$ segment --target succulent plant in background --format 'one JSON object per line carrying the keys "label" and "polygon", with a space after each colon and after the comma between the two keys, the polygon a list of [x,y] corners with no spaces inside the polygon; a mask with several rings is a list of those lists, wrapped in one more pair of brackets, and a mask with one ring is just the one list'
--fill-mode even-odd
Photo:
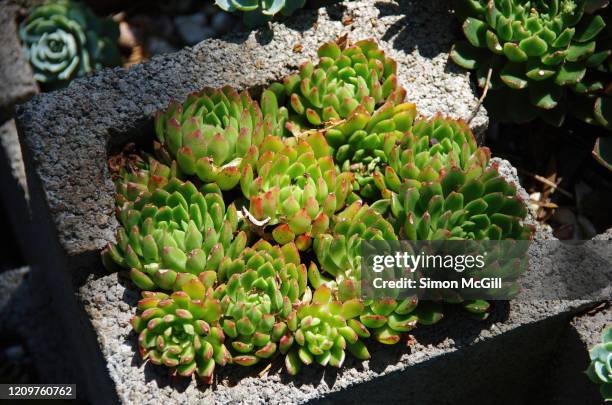
{"label": "succulent plant in background", "polygon": [[586,371],[587,376],[595,383],[599,385],[601,395],[605,401],[612,401],[612,326],[607,326],[602,333],[602,342],[596,345],[589,351],[591,363]]}
{"label": "succulent plant in background", "polygon": [[243,21],[247,27],[254,27],[262,25],[273,18],[275,15],[279,13],[285,16],[289,16],[294,13],[297,9],[304,7],[305,0],[215,0],[215,4],[223,10],[227,12],[242,12],[243,16]]}
{"label": "succulent plant in background", "polygon": [[[575,88],[576,95],[572,98],[571,106],[571,110],[574,115],[588,123],[600,126],[612,132],[612,24],[607,24],[604,30],[599,34],[597,42],[597,53],[602,56],[599,64],[588,69],[584,78]],[[605,21],[611,21],[612,17],[612,7],[607,7],[598,11]]]}
{"label": "succulent plant in background", "polygon": [[167,184],[152,191],[143,190],[134,201],[125,201],[118,209],[118,217],[122,225],[117,232],[117,244],[110,244],[103,253],[104,262],[112,269],[113,263],[130,270],[130,278],[142,290],[160,289],[172,291],[178,289],[181,283],[194,278],[204,271],[216,271],[224,258],[235,258],[245,247],[247,239],[245,232],[237,232],[239,219],[234,205],[226,206],[221,195],[215,192],[201,192],[190,182],[182,182],[174,177]]}
{"label": "succulent plant in background", "polygon": [[375,108],[386,102],[399,105],[404,99],[407,92],[398,85],[396,74],[397,64],[380,49],[375,41],[370,39],[359,41],[343,49],[335,42],[328,42],[318,49],[319,63],[315,66],[310,60],[301,65],[299,73],[288,76],[282,83],[275,83],[270,88],[282,103],[285,98],[293,113],[292,131],[299,132],[301,127],[317,127],[327,122],[346,118],[361,104],[368,113],[372,114]]}
{"label": "succulent plant in background", "polygon": [[262,108],[245,92],[239,93],[228,87],[216,90],[208,89],[189,95],[185,103],[172,102],[166,110],[158,113],[155,120],[155,127],[158,141],[155,146],[156,152],[161,161],[169,165],[175,158],[181,172],[189,176],[195,175],[206,183],[215,183],[223,190],[229,190],[238,184],[243,166],[247,163],[253,164],[258,158],[265,138],[272,135],[282,136],[288,111],[283,107],[279,108],[274,94],[268,91],[262,94]]}
{"label": "succulent plant in background", "polygon": [[263,239],[251,247],[244,250],[237,259],[228,262],[219,269],[219,276],[228,280],[216,289],[215,294],[220,300],[224,316],[222,326],[226,336],[232,339],[231,347],[237,354],[233,356],[233,363],[248,366],[256,363],[263,358],[269,358],[279,350],[285,354],[293,339],[287,324],[296,324],[295,305],[301,302],[306,293],[310,293],[307,283],[307,274],[305,266],[300,263],[300,256],[294,243],[288,243],[281,247],[272,245]]}
{"label": "succulent plant in background", "polygon": [[367,330],[356,318],[363,310],[363,305],[358,299],[354,299],[341,302],[334,299],[332,289],[322,284],[313,293],[311,302],[300,305],[297,310],[297,323],[294,327],[294,346],[287,354],[285,361],[287,371],[294,376],[299,372],[302,364],[311,365],[314,361],[323,366],[329,365],[337,368],[341,367],[345,359],[345,350],[349,350],[352,355],[361,360],[366,360],[370,358],[370,354],[360,338],[368,335]]}
{"label": "succulent plant in background", "polygon": [[483,88],[488,81],[490,91],[485,101],[488,109],[502,119],[517,122],[525,122],[539,116],[556,126],[562,124],[568,105],[568,90],[575,90],[580,84],[588,69],[598,66],[608,55],[608,51],[599,44],[600,34],[606,24],[600,15],[589,15],[584,12],[585,0],[528,1],[524,0],[457,0],[457,13],[463,20],[463,30],[467,40],[456,44],[451,52],[451,58],[459,65],[467,69],[476,70],[478,85]]}
{"label": "succulent plant in background", "polygon": [[138,346],[143,359],[157,365],[164,365],[171,368],[175,374],[185,377],[195,374],[206,383],[212,383],[215,365],[223,366],[232,359],[224,343],[225,337],[218,323],[222,313],[221,305],[212,295],[212,282],[204,283],[197,279],[192,279],[183,285],[181,290],[168,295],[160,292],[142,292],[143,297],[137,304],[138,313],[131,321],[133,328],[138,334]]}
{"label": "succulent plant in background", "polygon": [[351,193],[353,178],[352,174],[338,171],[330,154],[329,147],[321,133],[313,133],[306,138],[276,138],[277,149],[268,148],[254,165],[245,165],[240,181],[243,194],[250,202],[249,211],[256,219],[274,227],[272,235],[277,243],[284,244],[295,240],[299,249],[304,250],[310,247],[312,238],[328,229],[330,216],[343,208]]}
{"label": "succulent plant in background", "polygon": [[119,35],[118,25],[110,19],[100,19],[84,4],[78,1],[64,0],[56,0],[34,7],[25,20],[19,26],[19,36],[34,73],[34,79],[48,89],[52,89],[65,86],[74,78],[83,76],[94,70],[104,67],[118,66],[121,61],[116,43]]}

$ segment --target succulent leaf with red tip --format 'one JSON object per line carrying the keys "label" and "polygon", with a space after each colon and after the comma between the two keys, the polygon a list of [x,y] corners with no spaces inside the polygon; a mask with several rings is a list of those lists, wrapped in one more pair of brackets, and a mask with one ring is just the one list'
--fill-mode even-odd
{"label": "succulent leaf with red tip", "polygon": [[271,88],[282,101],[285,96],[288,104],[303,126],[317,127],[328,121],[339,120],[347,117],[361,104],[369,113],[373,113],[375,108],[386,102],[398,104],[404,100],[406,92],[397,82],[397,63],[383,52],[374,40],[369,39],[357,42],[342,49],[336,42],[330,42],[321,46],[318,51],[319,63],[316,65],[309,61],[302,65],[298,74],[288,76],[283,83],[272,84]]}
{"label": "succulent leaf with red tip", "polygon": [[215,367],[224,365],[232,359],[224,343],[226,337],[218,324],[222,312],[220,303],[212,296],[211,284],[205,284],[194,278],[185,284],[183,290],[174,292],[170,295],[158,292],[142,292],[143,297],[138,303],[138,313],[131,321],[133,328],[138,334],[138,346],[143,359],[157,365],[164,365],[171,368],[176,375],[189,377],[195,374],[206,383],[212,383]]}
{"label": "succulent leaf with red tip", "polygon": [[238,258],[222,267],[219,272],[220,278],[228,280],[216,289],[215,296],[219,297],[223,310],[222,326],[225,333],[231,340],[231,347],[235,354],[233,358],[235,363],[243,365],[253,365],[261,359],[270,357],[278,351],[285,353],[293,338],[288,325],[296,323],[296,314],[294,308],[310,291],[307,285],[307,274],[305,266],[301,264],[299,254],[295,244],[289,243],[282,246],[274,246],[261,239],[253,246],[245,249]]}
{"label": "succulent leaf with red tip", "polygon": [[266,90],[262,96],[262,107],[245,92],[239,93],[228,87],[219,90],[207,89],[190,95],[184,103],[173,102],[166,110],[156,115],[155,128],[159,142],[156,146],[157,154],[162,161],[168,163],[175,159],[181,171],[186,175],[195,176],[208,183],[215,183],[223,190],[233,189],[238,183],[243,165],[257,160],[261,142],[268,136],[282,136],[288,111],[283,107],[279,108],[273,93]]}
{"label": "succulent leaf with red tip", "polygon": [[314,291],[311,302],[300,305],[297,311],[297,323],[294,327],[294,346],[285,358],[285,364],[289,373],[294,375],[300,371],[302,364],[309,365],[315,362],[323,366],[341,367],[345,359],[345,350],[349,350],[352,355],[361,360],[366,360],[370,358],[370,354],[360,338],[368,336],[367,329],[355,318],[363,311],[363,304],[357,299],[341,302],[333,299],[333,292],[328,286],[322,285]]}
{"label": "succulent leaf with red tip", "polygon": [[216,271],[223,260],[237,257],[246,244],[247,238],[244,232],[237,232],[239,220],[234,204],[226,207],[221,195],[214,192],[203,194],[190,182],[183,182],[173,177],[164,186],[151,191],[144,191],[133,201],[126,201],[118,209],[118,217],[122,225],[117,231],[116,244],[110,244],[103,254],[107,266],[113,263],[130,270],[131,279],[142,290],[161,289],[171,291],[177,289],[178,283],[194,277],[206,270]]}

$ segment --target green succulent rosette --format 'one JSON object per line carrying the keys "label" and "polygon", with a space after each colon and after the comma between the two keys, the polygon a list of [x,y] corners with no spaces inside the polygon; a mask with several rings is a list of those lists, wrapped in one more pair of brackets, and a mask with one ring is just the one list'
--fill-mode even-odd
{"label": "green succulent rosette", "polygon": [[587,375],[594,383],[599,385],[601,396],[606,401],[612,401],[612,326],[607,326],[602,333],[602,342],[590,349],[589,354],[591,362],[586,372]]}
{"label": "green succulent rosette", "polygon": [[134,329],[138,334],[138,348],[143,359],[157,365],[163,365],[172,369],[174,374],[185,377],[191,376],[195,373],[200,379],[208,384],[212,383],[215,366],[223,366],[232,360],[230,354],[224,343],[225,337],[218,323],[222,314],[221,305],[212,295],[212,285],[203,283],[193,278],[183,285],[182,289],[169,295],[159,292],[143,292],[137,307],[138,312],[131,322]]}
{"label": "green succulent rosette", "polygon": [[392,193],[390,201],[390,213],[398,221],[399,235],[409,240],[431,240],[458,239],[481,240],[529,239],[534,229],[522,223],[527,215],[527,209],[524,202],[518,197],[516,187],[505,180],[493,166],[483,170],[480,166],[475,166],[466,171],[454,167],[450,168],[436,181],[429,182],[416,187],[408,182],[402,183],[398,193]]}
{"label": "green succulent rosette", "polygon": [[451,58],[460,66],[475,71],[479,86],[484,88],[490,69],[489,93],[485,102],[488,109],[499,118],[515,122],[526,122],[538,116],[555,125],[561,125],[568,106],[568,90],[573,90],[580,84],[588,70],[601,64],[609,54],[599,43],[600,34],[606,25],[601,15],[584,14],[585,0],[573,0],[532,1],[524,0],[457,0],[457,13],[463,20],[463,30],[467,40],[456,44],[451,52]]}
{"label": "green succulent rosette", "polygon": [[339,172],[330,154],[329,146],[321,133],[312,133],[306,139],[300,138],[270,139],[268,147],[253,166],[248,165],[244,167],[240,182],[243,194],[249,201],[249,211],[257,220],[274,227],[271,234],[277,243],[284,244],[295,240],[299,250],[310,248],[312,237],[328,229],[330,216],[344,207],[352,191],[353,176],[349,173]]}
{"label": "green succulent rosette", "polygon": [[361,360],[366,360],[370,358],[370,354],[360,338],[369,336],[367,329],[355,318],[363,311],[363,304],[357,299],[341,302],[334,299],[332,290],[323,284],[314,291],[311,302],[300,305],[297,310],[297,324],[294,331],[294,345],[285,358],[286,370],[293,375],[299,373],[302,364],[309,365],[315,362],[323,366],[341,367],[344,362],[347,350],[355,357]]}
{"label": "green succulent rosette", "polygon": [[290,128],[294,133],[299,131],[301,127],[321,126],[327,122],[346,118],[361,104],[368,113],[372,114],[376,107],[388,102],[399,105],[404,99],[407,92],[398,85],[396,73],[397,64],[380,49],[375,41],[370,39],[357,42],[342,49],[336,42],[328,42],[318,49],[319,63],[315,65],[309,61],[301,65],[299,73],[288,76],[282,83],[275,83],[270,88],[282,102],[286,98],[293,114]]}
{"label": "green succulent rosette", "polygon": [[241,12],[243,16],[243,22],[248,27],[254,27],[262,25],[272,19],[275,15],[280,14],[284,16],[290,16],[298,9],[302,8],[305,4],[305,0],[215,0],[215,4],[223,10],[227,12]]}
{"label": "green succulent rosette", "polygon": [[110,244],[103,253],[104,261],[108,268],[116,265],[129,269],[132,281],[143,290],[159,289],[172,291],[177,289],[179,280],[192,278],[207,270],[216,271],[224,259],[237,257],[246,245],[247,237],[243,231],[238,232],[239,219],[234,204],[226,207],[221,195],[214,192],[202,193],[190,182],[183,182],[173,177],[166,185],[151,191],[145,190],[133,201],[125,201],[118,209],[118,217],[122,226],[118,229],[115,244]]}
{"label": "green succulent rosette", "polygon": [[315,289],[324,284],[333,288],[341,301],[360,297],[361,265],[361,240],[397,240],[393,226],[374,208],[358,200],[333,217],[333,223],[329,230],[317,236],[314,240],[313,249],[321,268],[322,272],[313,264],[309,269],[309,282]]}
{"label": "green succulent rosette", "polygon": [[384,145],[384,154],[387,164],[384,169],[373,173],[372,178],[384,198],[388,198],[393,193],[398,193],[403,183],[418,188],[421,184],[436,181],[451,167],[457,167],[464,170],[474,167],[484,169],[488,163],[490,156],[489,148],[479,148],[472,132],[467,124],[461,120],[454,120],[438,115],[430,119],[420,119],[416,121],[410,130],[397,140],[392,137],[388,137]]}
{"label": "green succulent rosette", "polygon": [[229,87],[221,89],[208,89],[189,95],[184,103],[172,102],[165,111],[158,112],[155,119],[155,126],[158,142],[155,146],[156,152],[161,161],[169,165],[174,159],[178,163],[178,167],[184,175],[197,177],[207,183],[215,183],[223,190],[232,189],[238,184],[243,166],[248,163],[253,163],[258,159],[264,140],[269,136],[282,136],[287,115],[286,107],[278,107],[275,95],[268,91],[262,93],[261,106],[246,92],[239,93]]}
{"label": "green succulent rosette", "polygon": [[269,358],[277,352],[285,353],[293,340],[288,325],[297,322],[294,306],[303,300],[306,293],[311,294],[307,284],[307,272],[305,266],[300,263],[300,257],[295,244],[291,243],[275,247],[265,240],[261,240],[251,247],[245,249],[238,258],[222,267],[219,274],[228,280],[216,289],[215,295],[219,297],[223,309],[224,317],[222,324],[224,332],[231,340],[231,347],[234,352],[233,363],[247,366],[255,364],[262,359]]}
{"label": "green succulent rosette", "polygon": [[385,144],[388,148],[403,138],[405,132],[410,131],[417,113],[415,104],[409,103],[395,104],[388,102],[371,114],[361,105],[345,120],[324,130],[325,138],[334,150],[334,156],[336,163],[342,171],[351,172],[355,174],[355,192],[364,199],[373,200],[380,198],[380,193],[374,182],[373,174],[379,171],[389,163],[385,151]]}
{"label": "green succulent rosette", "polygon": [[50,89],[66,86],[72,79],[86,75],[94,70],[106,67],[118,66],[121,62],[116,43],[119,35],[118,25],[110,19],[99,19],[84,3],[67,0],[57,0],[34,7],[19,28],[19,34],[24,50],[33,70],[35,80]]}

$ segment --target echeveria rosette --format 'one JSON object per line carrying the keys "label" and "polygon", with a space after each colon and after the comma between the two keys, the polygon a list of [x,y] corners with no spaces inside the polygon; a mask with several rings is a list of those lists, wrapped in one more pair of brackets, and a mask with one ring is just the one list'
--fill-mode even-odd
{"label": "echeveria rosette", "polygon": [[568,90],[572,89],[582,81],[588,69],[599,65],[606,56],[605,51],[600,51],[598,46],[599,34],[606,25],[601,15],[588,15],[584,13],[585,2],[581,0],[530,1],[524,0],[456,0],[458,15],[464,18],[463,30],[467,40],[456,44],[451,52],[451,58],[459,65],[467,69],[475,70],[479,86],[484,88],[489,68],[492,72],[489,87],[490,91],[485,102],[489,110],[500,118],[516,122],[525,122],[539,116],[552,124],[561,125],[567,108]]}
{"label": "echeveria rosette", "polygon": [[245,249],[239,257],[221,268],[219,274],[228,280],[216,289],[215,293],[220,299],[224,315],[222,326],[225,333],[231,340],[231,347],[234,351],[233,362],[245,366],[253,365],[261,359],[269,358],[277,352],[286,353],[293,340],[288,324],[295,325],[296,317],[294,306],[302,301],[310,291],[307,285],[307,272],[305,267],[300,261],[300,257],[295,244],[289,243],[282,246],[274,246],[263,239],[250,247]]}
{"label": "echeveria rosette", "polygon": [[208,384],[212,383],[215,367],[224,365],[231,361],[231,356],[225,345],[225,336],[218,322],[222,314],[221,304],[213,297],[212,283],[205,284],[195,279],[184,284],[182,289],[169,295],[159,292],[144,291],[137,306],[138,312],[131,322],[134,329],[138,334],[138,344],[140,353],[143,359],[157,365],[164,365],[172,369],[174,374],[184,377],[190,377],[195,373],[200,379]]}
{"label": "echeveria rosette", "polygon": [[335,300],[331,289],[325,285],[321,285],[314,291],[311,301],[300,305],[297,310],[297,323],[293,329],[294,339],[293,346],[285,358],[286,370],[293,375],[299,373],[302,364],[309,365],[315,362],[323,366],[341,367],[344,362],[346,349],[355,357],[361,360],[366,360],[370,358],[370,354],[360,338],[369,336],[368,330],[355,318],[363,311],[363,304],[359,299],[353,299],[342,302]]}
{"label": "echeveria rosette", "polygon": [[417,113],[415,104],[409,103],[395,104],[388,101],[371,115],[362,104],[354,110],[348,118],[337,125],[332,126],[324,131],[327,141],[334,150],[334,156],[337,164],[342,171],[349,171],[355,174],[355,192],[365,199],[374,200],[379,197],[380,193],[374,183],[373,174],[380,170],[389,163],[385,151],[385,145],[389,147],[399,141],[412,126]]}
{"label": "echeveria rosette", "polygon": [[489,148],[479,148],[475,138],[467,123],[461,120],[454,120],[438,115],[430,119],[420,119],[416,121],[410,130],[397,140],[392,137],[385,138],[384,154],[387,164],[384,170],[374,172],[372,176],[374,183],[381,191],[383,198],[388,198],[393,193],[398,193],[402,184],[407,182],[410,186],[418,188],[421,184],[436,181],[451,167],[455,167],[465,170],[474,167],[484,169],[488,163],[490,156]]}
{"label": "echeveria rosette", "polygon": [[375,41],[370,39],[359,41],[343,49],[335,42],[328,42],[318,49],[319,63],[315,66],[310,60],[301,65],[299,73],[288,76],[283,82],[273,84],[270,89],[275,92],[280,101],[287,97],[286,104],[290,106],[293,115],[290,129],[294,132],[299,132],[300,126],[309,127],[318,127],[329,122],[346,118],[361,104],[368,113],[372,114],[376,107],[388,102],[399,104],[405,99],[406,91],[398,85],[396,73],[397,64],[380,49]]}
{"label": "echeveria rosette", "polygon": [[238,232],[239,217],[233,204],[226,208],[222,196],[217,193],[202,193],[190,182],[182,182],[174,177],[166,185],[151,192],[145,191],[133,201],[127,201],[118,208],[118,217],[122,225],[117,232],[117,244],[110,244],[103,254],[105,264],[114,263],[130,270],[131,279],[142,290],[176,290],[181,282],[195,277],[207,270],[216,271],[224,260],[237,257],[246,245],[247,237],[243,231]]}
{"label": "echeveria rosette", "polygon": [[65,86],[74,78],[83,76],[97,69],[119,65],[121,61],[116,43],[119,35],[118,25],[110,19],[100,19],[83,3],[77,1],[63,0],[58,0],[34,7],[25,20],[20,24],[19,35],[27,57],[32,67],[35,80],[50,89]]}
{"label": "echeveria rosette", "polygon": [[589,353],[591,362],[586,372],[587,376],[595,383],[599,385],[601,396],[606,401],[612,401],[612,326],[607,326],[602,333],[602,342],[590,349]]}
{"label": "echeveria rosette", "polygon": [[221,89],[208,89],[189,95],[184,103],[172,102],[165,111],[157,113],[155,121],[156,134],[159,142],[154,146],[161,161],[169,165],[175,159],[180,171],[188,176],[196,176],[206,183],[215,183],[223,190],[230,190],[238,184],[243,166],[248,163],[253,163],[258,159],[264,140],[270,136],[282,136],[287,115],[286,107],[278,107],[276,97],[272,92],[266,91],[262,94],[261,107],[246,91],[239,93],[227,86]]}
{"label": "echeveria rosette", "polygon": [[240,183],[243,194],[250,202],[249,211],[256,219],[274,227],[271,234],[277,243],[284,244],[295,240],[299,249],[304,250],[310,247],[312,238],[328,229],[330,216],[344,207],[352,191],[353,174],[345,172],[339,172],[330,154],[329,147],[321,133],[312,133],[306,138],[277,138],[274,146],[267,149],[253,166],[248,165],[244,167]]}
{"label": "echeveria rosette", "polygon": [[528,214],[525,203],[518,197],[516,187],[505,180],[493,166],[483,170],[480,166],[474,166],[468,170],[462,170],[456,167],[449,168],[438,180],[422,184],[418,188],[407,182],[402,183],[399,192],[391,194],[390,209],[392,217],[396,218],[400,236],[409,240],[434,240],[457,239],[482,240],[504,240],[508,239],[519,240],[529,239],[533,232],[532,227],[522,223]]}
{"label": "echeveria rosette", "polygon": [[229,12],[242,12],[245,25],[249,27],[255,27],[263,24],[270,20],[279,13],[285,16],[290,16],[298,9],[303,7],[306,0],[215,0],[215,4],[223,10]]}

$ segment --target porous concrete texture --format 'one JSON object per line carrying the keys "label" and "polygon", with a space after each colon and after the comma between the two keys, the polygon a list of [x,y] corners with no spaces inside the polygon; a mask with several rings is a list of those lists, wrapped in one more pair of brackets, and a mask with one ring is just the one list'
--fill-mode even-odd
{"label": "porous concrete texture", "polygon": [[[18,125],[26,146],[33,174],[39,179],[42,194],[57,231],[57,238],[66,255],[71,257],[99,250],[112,240],[117,224],[113,216],[113,188],[106,162],[107,148],[143,134],[150,137],[152,116],[155,111],[165,107],[171,99],[184,99],[188,93],[210,86],[230,85],[240,89],[261,87],[296,70],[300,63],[314,56],[319,45],[347,34],[351,41],[375,36],[383,49],[398,61],[400,83],[408,89],[408,100],[416,102],[422,114],[430,115],[437,112],[467,119],[477,104],[477,97],[471,86],[468,73],[461,71],[447,59],[457,25],[447,1],[423,2],[400,2],[367,0],[346,2],[317,10],[302,10],[285,22],[271,24],[270,28],[250,33],[237,34],[218,40],[209,40],[175,54],[157,57],[149,62],[126,69],[102,70],[87,78],[75,80],[66,90],[40,95],[17,109]],[[482,108],[472,124],[477,132],[486,127],[488,121]]]}
{"label": "porous concrete texture", "polygon": [[23,53],[17,34],[17,20],[28,2],[25,1],[21,2],[3,0],[5,1],[0,1],[0,40],[2,44],[0,47],[0,123],[2,123],[12,116],[13,106],[18,103],[25,101],[34,95],[38,90],[31,68]]}

